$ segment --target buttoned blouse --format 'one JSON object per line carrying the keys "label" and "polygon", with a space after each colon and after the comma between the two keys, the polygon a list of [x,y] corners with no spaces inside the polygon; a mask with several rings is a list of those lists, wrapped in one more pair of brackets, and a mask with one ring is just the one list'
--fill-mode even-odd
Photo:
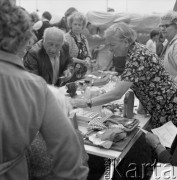
{"label": "buttoned blouse", "polygon": [[173,78],[177,76],[177,35],[175,35],[175,37],[170,41],[172,42],[169,42],[165,53],[164,60],[164,66],[167,71],[172,77]]}

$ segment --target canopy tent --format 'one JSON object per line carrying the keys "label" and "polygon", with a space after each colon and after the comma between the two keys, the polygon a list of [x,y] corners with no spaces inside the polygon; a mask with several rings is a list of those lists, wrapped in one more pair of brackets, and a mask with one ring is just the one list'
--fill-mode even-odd
{"label": "canopy tent", "polygon": [[89,11],[86,15],[87,21],[94,25],[94,26],[99,27],[101,31],[103,31],[108,28],[108,27],[114,23],[119,22],[124,22],[130,25],[138,34],[138,38],[137,40],[142,43],[144,43],[149,39],[149,35],[152,30],[154,29],[158,29],[160,22],[160,15],[156,14],[146,15],[137,14],[129,13],[121,13],[109,12],[105,12]]}

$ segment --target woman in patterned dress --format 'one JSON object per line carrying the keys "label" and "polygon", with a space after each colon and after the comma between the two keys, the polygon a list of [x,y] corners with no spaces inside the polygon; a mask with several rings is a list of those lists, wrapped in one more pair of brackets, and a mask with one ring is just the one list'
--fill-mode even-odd
{"label": "woman in patterned dress", "polygon": [[83,78],[87,71],[87,67],[88,67],[90,63],[91,55],[86,37],[82,34],[83,28],[85,27],[86,21],[85,17],[79,12],[75,12],[69,17],[68,22],[68,26],[70,27],[70,31],[65,35],[66,41],[68,42],[70,51],[70,56],[73,57],[74,67],[73,77],[70,80],[71,82],[79,79]]}
{"label": "woman in patterned dress", "polygon": [[126,92],[129,88],[132,89],[136,96],[147,110],[151,116],[151,127],[153,128],[158,127],[171,120],[177,126],[177,87],[170,77],[170,76],[165,70],[161,63],[157,55],[151,52],[143,45],[135,41],[137,36],[134,30],[124,23],[116,23],[106,30],[105,35],[106,41],[115,56],[126,56],[126,61],[125,68],[124,72],[120,76],[121,80],[117,82],[115,89],[105,94],[99,96],[92,99],[86,100],[82,99],[75,99],[71,102],[73,106],[78,107],[96,106],[104,104],[121,98]]}

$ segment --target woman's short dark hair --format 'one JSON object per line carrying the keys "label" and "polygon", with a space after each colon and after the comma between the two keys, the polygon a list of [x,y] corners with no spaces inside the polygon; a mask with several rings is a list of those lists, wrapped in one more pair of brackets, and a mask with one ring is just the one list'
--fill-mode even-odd
{"label": "woman's short dark hair", "polygon": [[39,17],[37,13],[38,12],[34,12],[30,13],[30,18],[31,16],[32,23],[37,23],[35,22],[39,21],[40,18]]}
{"label": "woman's short dark hair", "polygon": [[70,8],[66,10],[65,15],[64,13],[65,17],[66,17],[70,16],[72,13],[77,12],[77,9],[73,7],[70,7]]}
{"label": "woman's short dark hair", "polygon": [[150,37],[151,39],[157,35],[159,35],[160,34],[159,30],[152,30],[150,34]]}
{"label": "woman's short dark hair", "polygon": [[31,20],[29,14],[20,7],[8,5],[6,4],[2,4],[0,7],[0,50],[7,51],[11,53],[16,53],[23,47],[24,47],[31,37],[32,35],[32,27]]}
{"label": "woman's short dark hair", "polygon": [[46,12],[43,12],[42,17],[43,17],[48,20],[50,21],[52,17],[52,16],[48,11],[44,11]]}

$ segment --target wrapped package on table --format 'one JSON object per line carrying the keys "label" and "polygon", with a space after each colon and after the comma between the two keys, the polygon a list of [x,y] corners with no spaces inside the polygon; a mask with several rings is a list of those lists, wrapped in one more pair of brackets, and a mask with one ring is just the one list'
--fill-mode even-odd
{"label": "wrapped package on table", "polygon": [[89,122],[88,127],[88,132],[92,132],[96,131],[97,132],[93,133],[88,137],[91,142],[96,145],[101,146],[108,149],[114,144],[112,143],[118,142],[123,140],[127,137],[128,133],[132,132],[139,124],[139,120],[135,119],[130,119],[117,116],[111,116],[113,117],[101,118],[103,119],[96,118]]}

